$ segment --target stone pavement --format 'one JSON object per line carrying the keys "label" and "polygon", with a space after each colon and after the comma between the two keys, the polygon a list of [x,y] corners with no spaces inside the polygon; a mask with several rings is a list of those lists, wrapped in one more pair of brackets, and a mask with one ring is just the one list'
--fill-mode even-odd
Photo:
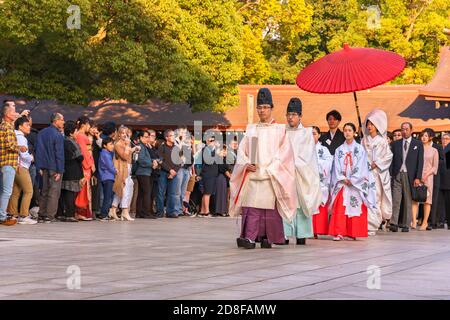
{"label": "stone pavement", "polygon": [[[334,242],[326,239],[308,240],[307,246],[278,246],[272,249],[245,250],[236,248],[235,239],[239,228],[235,218],[181,218],[175,219],[141,220],[133,222],[89,222],[42,224],[31,226],[0,227],[0,299],[247,299],[450,299],[450,230],[443,229],[424,232],[416,231],[408,233],[383,233],[366,240]],[[68,289],[68,285],[76,283],[72,269],[67,273],[69,266],[79,266],[81,274],[81,285],[79,289]],[[377,286],[373,277],[380,273],[380,289],[368,289],[367,284]],[[378,266],[380,271],[370,272],[370,266]]]}

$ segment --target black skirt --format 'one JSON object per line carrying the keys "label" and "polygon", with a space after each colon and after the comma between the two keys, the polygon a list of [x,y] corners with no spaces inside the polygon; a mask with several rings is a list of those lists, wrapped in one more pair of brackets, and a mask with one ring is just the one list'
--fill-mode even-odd
{"label": "black skirt", "polygon": [[202,179],[203,183],[203,187],[204,189],[203,194],[212,195],[214,195],[216,191],[216,183],[217,177],[203,177]]}

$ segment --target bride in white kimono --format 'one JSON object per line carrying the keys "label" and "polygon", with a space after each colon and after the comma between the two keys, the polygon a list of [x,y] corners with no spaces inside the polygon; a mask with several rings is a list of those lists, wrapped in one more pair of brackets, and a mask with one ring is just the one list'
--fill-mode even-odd
{"label": "bride in white kimono", "polygon": [[376,108],[368,114],[365,120],[364,137],[361,143],[364,147],[368,155],[368,158],[375,181],[376,185],[377,201],[377,208],[373,209],[369,209],[368,216],[368,221],[369,235],[374,235],[379,228],[382,222],[390,219],[392,215],[392,203],[391,180],[389,169],[392,161],[393,155],[386,138],[387,132],[387,117],[385,112]]}
{"label": "bride in white kimono", "polygon": [[319,207],[313,214],[313,228],[315,236],[320,235],[324,235],[328,234],[328,205],[330,190],[331,177],[331,173],[333,162],[333,157],[330,153],[327,147],[325,147],[321,144],[319,140],[321,132],[319,128],[314,126],[313,129],[313,136],[315,143],[317,157],[318,161],[320,182],[321,194],[321,203]]}
{"label": "bride in white kimono", "polygon": [[337,241],[342,240],[346,237],[354,240],[358,237],[368,237],[368,227],[367,214],[368,208],[372,208],[376,206],[376,195],[375,182],[371,173],[365,149],[353,139],[357,128],[351,123],[344,124],[344,135],[346,139],[345,143],[336,150],[334,158],[333,171],[331,181],[331,208],[332,212],[330,221],[328,234],[334,236],[333,240]]}

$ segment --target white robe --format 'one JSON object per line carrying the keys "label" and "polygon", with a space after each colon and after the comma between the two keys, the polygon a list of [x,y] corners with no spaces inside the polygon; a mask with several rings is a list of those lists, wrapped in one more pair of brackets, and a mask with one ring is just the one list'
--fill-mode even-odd
{"label": "white robe", "polygon": [[373,173],[376,185],[377,199],[377,206],[378,210],[369,210],[368,219],[369,227],[369,231],[376,231],[381,223],[383,219],[390,219],[392,215],[392,204],[391,179],[389,170],[393,156],[386,138],[388,121],[386,113],[380,109],[375,109],[368,113],[364,122],[366,124],[369,119],[378,131],[378,135],[372,138],[366,126],[364,129],[364,137],[361,143],[364,147],[368,154],[368,158],[370,165],[373,161],[377,166],[372,172]]}
{"label": "white robe", "polygon": [[[272,124],[249,124],[244,137],[239,146],[236,163],[230,179],[230,205],[229,212],[230,216],[239,216],[242,211],[242,207],[250,207],[264,209],[277,209],[282,218],[291,222],[297,211],[298,203],[295,181],[295,171],[293,151],[287,137],[285,125],[270,123]],[[246,171],[246,165],[256,162],[257,172]]]}
{"label": "white robe", "polygon": [[294,153],[294,160],[296,171],[296,183],[299,206],[306,217],[311,217],[320,205],[322,198],[321,193],[318,160],[316,155],[314,139],[312,132],[312,128],[304,128],[301,123],[297,128],[289,128],[288,126],[286,131]]}
{"label": "white robe", "polygon": [[[355,141],[350,145],[346,142],[337,149],[334,157],[333,170],[331,181],[332,198],[331,203],[333,204],[338,193],[344,186],[343,199],[344,197],[345,214],[349,217],[361,216],[361,207],[364,202],[368,209],[376,208],[376,195],[375,182],[372,174],[370,170],[366,152],[362,146]],[[346,179],[350,180],[352,186],[347,186],[342,182]]]}
{"label": "white robe", "polygon": [[375,163],[378,167],[370,171],[373,173],[373,174],[376,185],[377,201],[377,210],[372,210],[369,213],[369,230],[377,230],[383,219],[390,219],[392,215],[392,204],[391,179],[389,170],[393,156],[386,138],[378,135],[373,138],[369,136],[365,136],[362,141],[362,144],[367,151],[369,163]]}
{"label": "white robe", "polygon": [[[322,146],[321,142],[317,142],[316,147],[316,152],[318,161],[320,182],[320,186],[322,194],[322,200],[320,205],[324,206],[328,203],[330,191],[331,176],[333,163],[333,157],[329,151],[327,147]],[[318,208],[314,214],[320,213]]]}

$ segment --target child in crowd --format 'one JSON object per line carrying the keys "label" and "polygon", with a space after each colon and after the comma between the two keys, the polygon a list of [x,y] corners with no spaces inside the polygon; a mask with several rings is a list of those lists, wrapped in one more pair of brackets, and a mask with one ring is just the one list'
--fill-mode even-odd
{"label": "child in crowd", "polygon": [[108,214],[113,202],[113,185],[115,180],[116,170],[113,163],[114,147],[114,142],[112,138],[108,137],[102,140],[102,149],[99,160],[99,177],[102,184],[104,200],[102,205],[99,219],[102,221],[115,220],[109,218]]}

